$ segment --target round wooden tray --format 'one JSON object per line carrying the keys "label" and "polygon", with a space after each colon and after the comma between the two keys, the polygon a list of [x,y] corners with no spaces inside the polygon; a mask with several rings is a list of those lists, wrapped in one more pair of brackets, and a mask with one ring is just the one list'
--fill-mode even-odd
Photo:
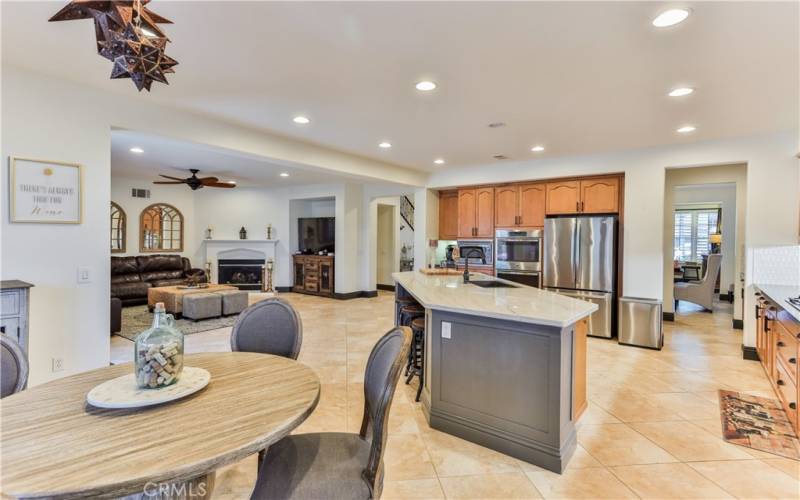
{"label": "round wooden tray", "polygon": [[207,370],[195,367],[184,367],[180,378],[175,384],[159,389],[139,389],[136,383],[135,374],[132,373],[106,381],[90,390],[86,397],[87,402],[94,407],[114,409],[137,408],[161,404],[183,398],[196,392],[207,386],[211,377]]}

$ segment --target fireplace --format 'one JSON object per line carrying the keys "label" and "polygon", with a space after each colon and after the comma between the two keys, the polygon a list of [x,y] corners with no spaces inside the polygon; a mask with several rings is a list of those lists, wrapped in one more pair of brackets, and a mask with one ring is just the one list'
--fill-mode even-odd
{"label": "fireplace", "polygon": [[218,259],[218,283],[236,286],[241,290],[261,290],[265,261],[264,259]]}

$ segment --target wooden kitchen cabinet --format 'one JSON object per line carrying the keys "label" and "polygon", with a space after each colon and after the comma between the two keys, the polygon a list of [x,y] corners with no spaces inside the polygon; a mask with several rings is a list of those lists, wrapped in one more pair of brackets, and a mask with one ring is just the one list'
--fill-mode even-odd
{"label": "wooden kitchen cabinet", "polygon": [[798,403],[800,399],[800,363],[800,324],[786,311],[781,303],[774,300],[761,291],[755,293],[756,305],[755,309],[756,329],[756,348],[759,359],[778,399],[786,413],[787,418],[796,432],[800,431],[800,418],[798,414]]}
{"label": "wooden kitchen cabinet", "polygon": [[619,208],[619,178],[613,177],[604,177],[606,178],[586,179],[580,180],[581,208],[581,213],[593,214],[600,213],[617,213]]}
{"label": "wooden kitchen cabinet", "polygon": [[540,183],[533,184],[521,184],[495,187],[495,218],[494,223],[495,227],[542,227],[544,223],[546,192],[544,184]]}
{"label": "wooden kitchen cabinet", "polygon": [[518,225],[519,207],[519,186],[514,185],[508,186],[495,187],[495,227],[512,227]]}
{"label": "wooden kitchen cabinet", "polygon": [[439,205],[439,239],[446,240],[456,240],[459,234],[459,227],[458,223],[459,219],[458,195],[457,191],[440,192]]}
{"label": "wooden kitchen cabinet", "polygon": [[550,215],[571,214],[598,214],[617,213],[619,209],[619,177],[600,177],[547,183],[547,208],[546,213]]}
{"label": "wooden kitchen cabinet", "polygon": [[546,191],[544,183],[538,183],[534,184],[523,184],[519,186],[519,225],[526,227],[543,227],[544,223],[546,204]]}
{"label": "wooden kitchen cabinet", "polygon": [[580,181],[574,180],[568,181],[552,182],[546,184],[546,213],[549,215],[570,214],[579,213],[580,205]]}
{"label": "wooden kitchen cabinet", "polygon": [[472,189],[463,189],[458,191],[458,238],[492,238],[494,227],[494,188],[490,187],[483,187]]}

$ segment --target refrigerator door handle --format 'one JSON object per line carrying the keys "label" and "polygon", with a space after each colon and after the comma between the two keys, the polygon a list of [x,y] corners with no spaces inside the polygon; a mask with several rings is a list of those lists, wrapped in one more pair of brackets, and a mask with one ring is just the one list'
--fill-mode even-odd
{"label": "refrigerator door handle", "polygon": [[574,287],[577,288],[579,287],[580,265],[580,257],[581,225],[578,219],[575,225],[574,232],[572,249],[572,253],[573,275],[575,279]]}

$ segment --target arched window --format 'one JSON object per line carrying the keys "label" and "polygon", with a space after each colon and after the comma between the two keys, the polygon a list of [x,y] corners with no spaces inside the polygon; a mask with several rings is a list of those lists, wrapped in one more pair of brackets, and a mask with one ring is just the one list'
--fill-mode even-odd
{"label": "arched window", "polygon": [[122,253],[126,252],[126,226],[127,220],[125,212],[119,205],[112,201],[110,205],[110,245],[111,253]]}
{"label": "arched window", "polygon": [[169,204],[159,203],[146,207],[142,212],[140,218],[140,252],[183,252],[183,217],[179,210]]}

